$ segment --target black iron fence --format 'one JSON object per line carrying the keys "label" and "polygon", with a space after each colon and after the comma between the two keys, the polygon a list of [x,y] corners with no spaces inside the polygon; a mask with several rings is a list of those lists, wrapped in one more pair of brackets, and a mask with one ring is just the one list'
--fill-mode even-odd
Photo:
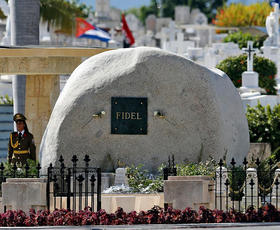
{"label": "black iron fence", "polygon": [[238,166],[233,158],[229,165],[226,165],[223,160],[220,160],[215,176],[215,208],[222,210],[234,209],[240,211],[244,211],[251,207],[258,208],[268,203],[274,205],[277,209],[279,206],[279,183],[280,169],[276,168],[271,159],[266,164],[258,159],[253,160],[249,163],[245,157],[242,165]]}
{"label": "black iron fence", "polygon": [[67,167],[65,166],[63,157],[61,156],[59,160],[60,164],[58,167],[53,167],[52,164],[48,167],[47,178],[47,206],[49,210],[57,208],[66,208],[69,210],[81,210],[87,207],[91,207],[92,210],[97,210],[97,211],[101,209],[101,168],[90,167],[89,163],[91,160],[87,154],[84,158],[83,161],[84,166],[81,167],[77,166],[78,160],[77,156],[75,155],[71,159],[72,163],[72,167]]}
{"label": "black iron fence", "polygon": [[163,176],[164,180],[168,180],[168,176],[177,176],[177,170],[175,164],[175,159],[173,154],[171,158],[169,155],[168,160],[168,162],[167,167],[163,168]]}
{"label": "black iron fence", "polygon": [[36,165],[31,165],[27,163],[23,167],[19,167],[15,164],[8,165],[0,164],[0,196],[2,196],[2,183],[6,182],[7,178],[47,178],[47,209],[52,210],[58,208],[66,208],[69,210],[81,210],[88,206],[93,210],[101,210],[101,168],[91,167],[89,163],[91,160],[87,154],[82,161],[82,163],[78,165],[78,159],[75,154],[72,158],[72,167],[67,167],[65,166],[63,157],[61,156],[59,160],[59,166],[53,167],[51,163],[47,170],[47,175],[43,175],[41,172],[41,167],[39,163]]}

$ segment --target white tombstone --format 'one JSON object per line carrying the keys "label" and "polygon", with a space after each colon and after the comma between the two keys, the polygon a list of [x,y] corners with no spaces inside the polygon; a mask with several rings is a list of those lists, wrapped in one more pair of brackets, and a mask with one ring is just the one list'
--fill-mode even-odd
{"label": "white tombstone", "polygon": [[109,17],[110,9],[110,0],[96,0],[95,3],[95,16],[100,18],[104,18]]}
{"label": "white tombstone", "polygon": [[133,14],[127,14],[125,17],[128,25],[130,29],[132,32],[136,32],[140,30],[143,27],[139,19]]}
{"label": "white tombstone", "polygon": [[189,24],[190,18],[190,7],[186,6],[176,6],[175,9],[175,20],[176,24]]}
{"label": "white tombstone", "polygon": [[253,69],[253,56],[256,51],[257,50],[253,49],[253,41],[248,41],[248,43],[247,48],[243,48],[243,52],[244,51],[248,53],[247,58],[247,71],[243,72],[242,75],[242,86],[240,89],[241,93],[246,93],[251,92],[255,93],[256,92],[261,92],[261,88],[259,88],[259,77],[258,73],[254,72]]}
{"label": "white tombstone", "polygon": [[160,32],[161,31],[163,27],[168,27],[171,22],[173,22],[172,19],[173,18],[157,18],[156,21],[156,32]]}
{"label": "white tombstone", "polygon": [[125,168],[117,168],[116,170],[115,177],[115,181],[114,185],[128,185],[128,179],[126,175],[127,169]]}
{"label": "white tombstone", "polygon": [[194,9],[191,11],[190,20],[190,24],[202,25],[206,25],[208,24],[208,20],[205,14],[204,14],[198,9]]}
{"label": "white tombstone", "polygon": [[201,13],[199,13],[192,17],[193,24],[198,25],[206,25],[208,24],[208,20],[205,14],[204,14],[200,12]]}
{"label": "white tombstone", "polygon": [[168,27],[163,27],[161,30],[160,36],[161,38],[161,48],[165,50],[170,50],[168,51],[174,52],[171,50],[170,43],[171,41],[175,41],[176,33],[180,31],[181,30],[177,29],[174,21],[170,21]]}
{"label": "white tombstone", "polygon": [[195,43],[196,42],[187,40],[186,42],[184,39],[184,33],[180,32],[177,32],[175,35],[175,40],[173,40],[171,39],[174,39],[173,34],[172,35],[170,34],[171,37],[169,38],[170,40],[166,41],[165,39],[163,42],[163,49],[176,53],[180,55],[187,55],[188,50],[189,48],[193,48],[195,47]]}
{"label": "white tombstone", "polygon": [[155,32],[156,30],[156,20],[157,20],[155,15],[150,15],[146,18],[145,22],[146,26],[146,30],[149,31]]}
{"label": "white tombstone", "polygon": [[203,64],[204,62],[204,52],[203,48],[199,48],[189,47],[187,50],[187,55],[186,53],[187,58],[191,59],[191,60],[196,62],[200,64]]}

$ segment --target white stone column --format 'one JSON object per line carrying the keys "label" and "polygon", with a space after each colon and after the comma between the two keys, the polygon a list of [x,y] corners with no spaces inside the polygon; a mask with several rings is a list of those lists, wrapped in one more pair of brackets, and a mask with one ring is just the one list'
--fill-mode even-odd
{"label": "white stone column", "polygon": [[275,174],[275,176],[273,180],[274,182],[272,190],[272,201],[271,201],[274,206],[278,208],[280,207],[280,184],[278,184],[278,187],[275,183],[277,178],[279,183],[280,183],[280,169],[276,169]]}
{"label": "white stone column", "polygon": [[[247,174],[246,183],[246,188],[244,187],[243,191],[244,195],[242,199],[242,206],[246,209],[252,205],[255,207],[257,207],[258,203],[258,183],[257,170],[254,168],[248,168],[246,174]],[[245,195],[246,197],[246,206],[248,207],[245,207]],[[260,205],[260,201],[259,199],[259,203]]]}

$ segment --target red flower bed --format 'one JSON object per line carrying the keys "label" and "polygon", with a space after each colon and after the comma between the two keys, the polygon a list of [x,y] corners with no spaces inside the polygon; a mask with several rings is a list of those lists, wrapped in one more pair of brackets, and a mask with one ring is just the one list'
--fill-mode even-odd
{"label": "red flower bed", "polygon": [[280,211],[276,210],[274,206],[270,205],[266,205],[257,211],[253,209],[249,209],[244,213],[237,212],[232,210],[228,212],[225,212],[217,210],[211,210],[201,207],[198,212],[188,208],[182,211],[169,208],[165,211],[159,207],[155,207],[148,211],[142,211],[138,213],[134,211],[129,213],[124,212],[122,208],[120,208],[113,214],[109,214],[102,210],[98,212],[93,212],[88,209],[77,212],[64,210],[56,210],[52,212],[46,211],[38,211],[37,213],[32,209],[28,215],[22,211],[8,211],[0,215],[0,227],[27,226],[47,226],[70,225],[121,225],[144,224],[170,224],[203,223],[220,223],[255,222],[280,222]]}

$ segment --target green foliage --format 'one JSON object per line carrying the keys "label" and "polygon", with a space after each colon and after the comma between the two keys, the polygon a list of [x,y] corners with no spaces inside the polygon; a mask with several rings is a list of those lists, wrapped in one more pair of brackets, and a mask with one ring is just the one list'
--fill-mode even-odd
{"label": "green foliage", "polygon": [[145,193],[162,192],[163,190],[163,183],[162,168],[164,167],[160,167],[159,170],[160,174],[154,178],[153,177],[153,176],[149,174],[148,170],[144,170],[142,164],[141,164],[137,166],[132,165],[132,166],[127,168],[127,174],[129,187],[131,187],[133,192],[138,193]]}
{"label": "green foliage", "polygon": [[[30,159],[27,159],[27,162],[30,168],[28,171],[28,175],[32,176],[36,176],[37,175],[37,171],[36,167],[38,164],[38,162],[36,162]],[[13,164],[8,164],[10,163],[6,162],[4,164],[4,176],[8,178],[13,176],[14,171],[13,168]],[[16,178],[24,178],[26,174],[25,168],[24,167],[22,168],[17,168],[16,174]]]}
{"label": "green foliage", "polygon": [[[158,175],[156,176],[149,174],[148,170],[143,169],[143,165],[141,164],[137,166],[132,165],[132,166],[127,168],[128,185],[132,190],[132,192],[139,193],[147,193],[162,192],[164,183],[163,178],[163,168],[166,167],[163,163],[158,169]],[[177,176],[189,176],[202,175],[214,177],[215,175],[215,171],[218,166],[214,159],[210,159],[209,161],[196,163],[178,164],[176,165],[177,171]]]}
{"label": "green foliage", "polygon": [[215,160],[211,158],[211,159],[205,162],[193,163],[182,164],[178,164],[176,165],[177,171],[177,175],[180,176],[190,176],[201,175],[214,177],[215,175],[215,171],[218,166]]}
{"label": "green foliage", "polygon": [[41,3],[40,8],[40,15],[43,20],[44,21],[48,22],[49,25],[52,25],[59,29],[62,29],[59,31],[64,33],[71,34],[72,34],[73,25],[75,25],[75,18],[78,17],[87,17],[91,11],[92,9],[86,5],[82,3],[79,2],[79,0],[74,0],[70,1],[64,0],[41,0],[40,3]]}
{"label": "green foliage", "polygon": [[278,155],[276,156],[280,158],[280,153],[279,149],[280,145],[280,128],[279,130],[280,124],[280,105],[276,105],[272,110],[269,105],[265,107],[258,103],[258,105],[254,107],[248,106],[246,115],[247,117],[249,129],[250,138],[250,142],[260,142],[271,143],[272,150],[279,150],[276,152]]}
{"label": "green foliage", "polygon": [[13,100],[14,99],[10,98],[7,94],[3,96],[0,96],[0,105],[13,105]]}
{"label": "green foliage", "polygon": [[[276,95],[276,88],[275,90],[276,85],[275,76],[277,72],[277,70],[276,66],[273,62],[266,58],[257,56],[255,54],[254,59],[254,63],[253,67],[255,72],[256,71],[259,75],[259,84],[261,88],[264,88],[269,95]],[[233,83],[236,87],[240,87],[241,85],[242,73],[247,70],[247,55],[239,55],[241,56],[230,57],[220,62],[216,67],[226,73],[232,81]]]}
{"label": "green foliage", "polygon": [[252,41],[254,42],[253,46],[260,49],[263,45],[263,43],[267,36],[254,36],[249,33],[244,33],[240,31],[239,32],[231,33],[227,35],[228,36],[223,39],[223,42],[233,42],[238,44],[240,49],[246,47],[247,47],[247,43],[248,41]]}

